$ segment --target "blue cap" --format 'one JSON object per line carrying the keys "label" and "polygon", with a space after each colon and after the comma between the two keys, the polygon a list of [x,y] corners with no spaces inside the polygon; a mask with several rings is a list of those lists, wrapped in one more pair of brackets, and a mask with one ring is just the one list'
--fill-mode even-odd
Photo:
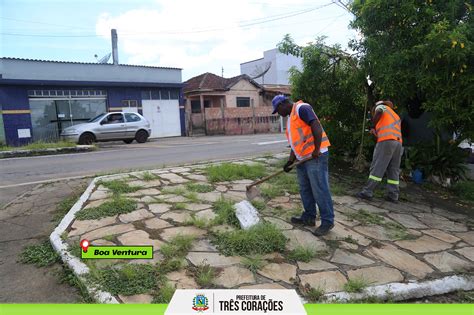
{"label": "blue cap", "polygon": [[286,96],[282,95],[276,95],[272,100],[273,111],[272,114],[275,114],[277,112],[277,108],[279,104],[289,99]]}

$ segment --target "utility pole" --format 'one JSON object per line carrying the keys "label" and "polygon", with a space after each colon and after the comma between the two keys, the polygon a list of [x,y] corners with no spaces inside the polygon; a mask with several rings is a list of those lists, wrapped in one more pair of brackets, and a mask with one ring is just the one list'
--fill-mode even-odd
{"label": "utility pole", "polygon": [[224,77],[224,69],[222,65],[221,72],[221,77]]}

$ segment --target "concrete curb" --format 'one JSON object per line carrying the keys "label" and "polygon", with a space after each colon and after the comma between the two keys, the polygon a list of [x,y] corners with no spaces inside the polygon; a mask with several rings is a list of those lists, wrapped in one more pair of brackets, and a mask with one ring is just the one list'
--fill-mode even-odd
{"label": "concrete curb", "polygon": [[74,147],[56,148],[43,149],[33,150],[24,150],[2,151],[0,153],[0,159],[12,158],[19,157],[26,157],[48,155],[52,155],[74,153],[81,153],[94,151],[98,148],[93,145],[78,145]]}
{"label": "concrete curb", "polygon": [[448,276],[439,279],[421,282],[401,283],[393,283],[369,287],[365,289],[363,293],[355,293],[339,292],[327,294],[324,295],[327,301],[331,302],[349,302],[352,300],[356,300],[374,297],[384,301],[388,300],[395,301],[400,301],[444,294],[460,290],[468,291],[469,290],[474,290],[474,276],[468,275],[463,276],[455,275],[453,276]]}
{"label": "concrete curb", "polygon": [[[459,290],[474,290],[474,276],[468,275],[461,276],[456,275],[423,282],[397,283],[393,283],[365,288],[364,293],[356,293],[338,292],[326,294],[324,296],[327,302],[349,302],[352,300],[362,299],[372,297],[386,301],[386,300],[399,301],[449,293]],[[98,181],[105,179],[119,178],[129,175],[134,175],[150,171],[150,170],[137,171],[103,176],[94,178],[85,191],[51,234],[50,241],[53,247],[67,266],[72,269],[78,278],[86,287],[90,295],[100,303],[119,304],[120,302],[110,293],[93,286],[86,280],[86,276],[89,272],[89,268],[78,258],[72,255],[68,251],[68,245],[62,240],[61,236],[67,229],[75,218],[75,213],[79,211],[92,193]],[[182,165],[182,167],[198,166],[223,163],[223,160],[209,162],[189,164]],[[161,172],[168,171],[178,166],[164,168],[156,171]],[[225,161],[248,160],[252,158],[240,158],[238,159],[229,159]],[[303,297],[302,300],[303,304],[307,302]],[[275,157],[284,155],[276,153]]]}

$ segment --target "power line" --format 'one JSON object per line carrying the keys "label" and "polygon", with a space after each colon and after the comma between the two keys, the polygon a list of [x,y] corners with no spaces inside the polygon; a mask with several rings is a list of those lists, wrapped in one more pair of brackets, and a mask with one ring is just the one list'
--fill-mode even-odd
{"label": "power line", "polygon": [[[308,13],[334,4],[333,2],[309,9],[301,10],[288,13],[250,20],[246,20],[250,22],[241,24],[238,26],[227,27],[221,28],[213,28],[190,31],[172,31],[150,32],[123,32],[120,34],[121,36],[154,34],[168,35],[185,34],[193,34],[200,33],[213,32],[233,29],[240,28],[244,28],[257,25],[263,24],[296,16]],[[68,37],[73,38],[98,37],[105,36],[104,34],[100,34],[74,35],[53,35],[33,34],[29,34],[11,33],[5,32],[7,33],[0,33],[2,35],[10,36],[27,37],[38,37],[61,38]],[[43,23],[41,22],[34,22],[37,23]]]}

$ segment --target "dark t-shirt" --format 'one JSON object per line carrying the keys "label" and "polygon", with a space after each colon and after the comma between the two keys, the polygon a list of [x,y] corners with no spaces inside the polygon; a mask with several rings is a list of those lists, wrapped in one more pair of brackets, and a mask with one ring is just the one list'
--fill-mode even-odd
{"label": "dark t-shirt", "polygon": [[313,120],[317,119],[317,117],[314,111],[310,105],[302,105],[301,107],[300,105],[298,112],[299,116],[303,121],[309,125],[310,125]]}

